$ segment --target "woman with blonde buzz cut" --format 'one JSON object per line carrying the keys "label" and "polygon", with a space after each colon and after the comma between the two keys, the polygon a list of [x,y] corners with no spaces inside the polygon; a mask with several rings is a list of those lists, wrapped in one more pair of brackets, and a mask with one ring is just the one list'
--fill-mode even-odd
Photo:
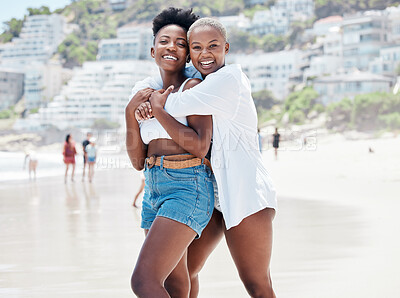
{"label": "woman with blonde buzz cut", "polygon": [[[213,129],[213,144],[211,152],[211,163],[217,181],[219,198],[216,202],[213,215],[201,238],[192,242],[188,250],[188,266],[191,279],[191,297],[196,297],[199,290],[198,273],[213,250],[224,235],[241,279],[251,297],[275,297],[270,276],[270,262],[272,247],[272,223],[277,206],[276,193],[270,176],[264,165],[260,151],[257,132],[257,113],[251,94],[251,86],[247,77],[243,72],[240,65],[225,65],[225,56],[230,51],[225,28],[221,23],[212,18],[202,18],[193,23],[188,32],[188,42],[192,64],[202,75],[203,81],[190,89],[179,93],[171,93],[172,88],[153,92],[150,98],[152,114],[168,132],[182,129],[182,124],[173,118],[191,115],[212,115]],[[139,106],[137,113],[142,117],[149,117],[148,105]],[[143,89],[150,81],[153,86],[158,82],[146,79],[143,83]]]}

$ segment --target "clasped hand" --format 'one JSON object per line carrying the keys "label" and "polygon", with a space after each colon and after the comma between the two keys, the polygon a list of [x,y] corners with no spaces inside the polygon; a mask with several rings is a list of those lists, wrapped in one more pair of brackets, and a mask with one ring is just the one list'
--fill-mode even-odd
{"label": "clasped hand", "polygon": [[141,120],[146,120],[152,118],[158,112],[164,109],[164,106],[167,98],[174,88],[173,86],[169,86],[166,90],[162,89],[155,91],[153,90],[148,97],[148,101],[144,102],[141,103],[137,108],[135,112],[135,116],[136,120],[140,121]]}

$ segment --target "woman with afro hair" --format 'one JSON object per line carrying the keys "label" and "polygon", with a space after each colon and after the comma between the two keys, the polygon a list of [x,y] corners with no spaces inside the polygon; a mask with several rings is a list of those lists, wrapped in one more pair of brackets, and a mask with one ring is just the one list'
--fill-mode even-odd
{"label": "woman with afro hair", "polygon": [[[141,227],[145,230],[146,237],[139,255],[131,280],[131,286],[134,293],[140,297],[189,297],[190,283],[187,265],[187,248],[195,238],[199,238],[212,216],[214,205],[214,179],[208,156],[212,135],[212,117],[208,115],[201,116],[193,115],[175,119],[185,125],[178,130],[171,131],[163,128],[156,118],[148,119],[138,122],[135,118],[135,111],[140,105],[148,100],[154,89],[148,88],[136,92],[125,109],[127,131],[126,142],[128,154],[133,166],[138,170],[144,169],[145,181],[145,193],[143,198]],[[189,10],[170,8],[163,11],[153,19],[154,44],[151,50],[151,54],[159,68],[164,90],[174,85],[173,93],[178,93],[197,85],[201,80],[188,78],[185,73],[185,67],[189,59],[187,32],[189,28],[198,17]]]}

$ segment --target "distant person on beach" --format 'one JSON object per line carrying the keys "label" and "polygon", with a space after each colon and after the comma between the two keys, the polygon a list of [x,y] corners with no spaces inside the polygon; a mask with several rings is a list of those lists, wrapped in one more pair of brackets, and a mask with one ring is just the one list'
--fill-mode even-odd
{"label": "distant person on beach", "polygon": [[90,132],[87,133],[87,139],[82,142],[83,154],[83,168],[82,181],[84,181],[85,173],[86,166],[88,162],[87,159],[86,147],[90,144],[89,140],[92,136],[92,133]]}
{"label": "distant person on beach", "polygon": [[71,164],[72,170],[71,177],[71,181],[74,182],[75,161],[75,155],[77,154],[75,146],[75,142],[70,134],[67,134],[63,149],[63,155],[64,159],[63,160],[66,166],[66,168],[64,180],[65,184],[67,182],[67,178],[69,167]]}
{"label": "distant person on beach", "polygon": [[275,133],[273,135],[273,145],[275,157],[275,160],[279,159],[278,158],[278,151],[280,140],[280,134],[278,132],[278,128],[275,128]]}
{"label": "distant person on beach", "polygon": [[36,179],[36,171],[38,163],[38,160],[35,151],[32,151],[32,150],[25,153],[25,156],[23,169],[25,169],[27,160],[28,162],[29,178],[31,181],[31,172],[33,172],[34,178],[35,181]]}
{"label": "distant person on beach", "polygon": [[90,184],[91,183],[93,179],[94,173],[94,169],[96,162],[97,152],[96,147],[96,143],[95,145],[96,139],[93,137],[92,136],[89,140],[89,144],[87,145],[85,149],[85,153],[87,154],[87,160],[89,167],[88,176]]}
{"label": "distant person on beach", "polygon": [[[188,42],[193,65],[201,74],[204,80],[190,89],[182,92],[171,93],[171,88],[164,88],[168,85],[151,78],[138,83],[134,90],[149,89],[165,89],[151,92],[150,101],[152,114],[168,132],[174,141],[178,142],[176,137],[188,129],[174,118],[189,115],[212,115],[213,125],[213,145],[211,151],[211,161],[218,186],[218,199],[215,195],[215,208],[210,222],[204,230],[201,238],[192,242],[188,249],[187,265],[191,281],[190,290],[190,297],[197,297],[199,290],[198,274],[210,255],[224,235],[241,280],[251,297],[275,297],[270,276],[270,261],[272,246],[272,221],[275,215],[276,202],[276,193],[270,177],[262,159],[257,138],[257,114],[251,94],[251,84],[239,65],[225,65],[225,56],[229,50],[225,27],[215,19],[203,18],[195,22],[188,31]],[[138,112],[142,119],[148,119],[151,115],[144,116],[147,104],[142,104]],[[153,286],[159,287],[163,280],[159,279]],[[184,187],[184,182],[180,180],[180,185]],[[143,272],[150,271],[148,266]],[[174,281],[179,285],[179,280]],[[152,297],[143,295],[140,297]]]}
{"label": "distant person on beach", "polygon": [[134,198],[134,200],[132,206],[136,208],[137,208],[137,204],[136,203],[140,195],[143,191],[145,187],[145,178],[143,172],[140,172],[141,185],[140,185],[139,189]]}

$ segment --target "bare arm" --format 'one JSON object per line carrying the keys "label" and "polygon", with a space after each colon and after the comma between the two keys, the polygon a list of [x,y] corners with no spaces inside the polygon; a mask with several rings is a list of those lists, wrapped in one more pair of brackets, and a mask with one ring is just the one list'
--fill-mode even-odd
{"label": "bare arm", "polygon": [[150,88],[146,88],[136,93],[125,108],[126,130],[126,146],[128,155],[133,166],[137,170],[142,170],[144,167],[144,162],[147,155],[147,146],[143,142],[140,135],[140,128],[138,123],[134,115],[135,111],[140,104],[147,101],[153,91],[154,90]]}
{"label": "bare arm", "polygon": [[[152,102],[153,114],[171,137],[178,145],[190,153],[200,158],[204,158],[208,151],[210,146],[212,135],[212,116],[208,115],[204,116],[192,115],[187,117],[189,127],[182,124],[170,115],[164,110],[163,105],[157,104],[153,105]],[[188,89],[202,81],[193,79],[186,84],[184,90]],[[170,92],[170,88],[165,92]]]}

